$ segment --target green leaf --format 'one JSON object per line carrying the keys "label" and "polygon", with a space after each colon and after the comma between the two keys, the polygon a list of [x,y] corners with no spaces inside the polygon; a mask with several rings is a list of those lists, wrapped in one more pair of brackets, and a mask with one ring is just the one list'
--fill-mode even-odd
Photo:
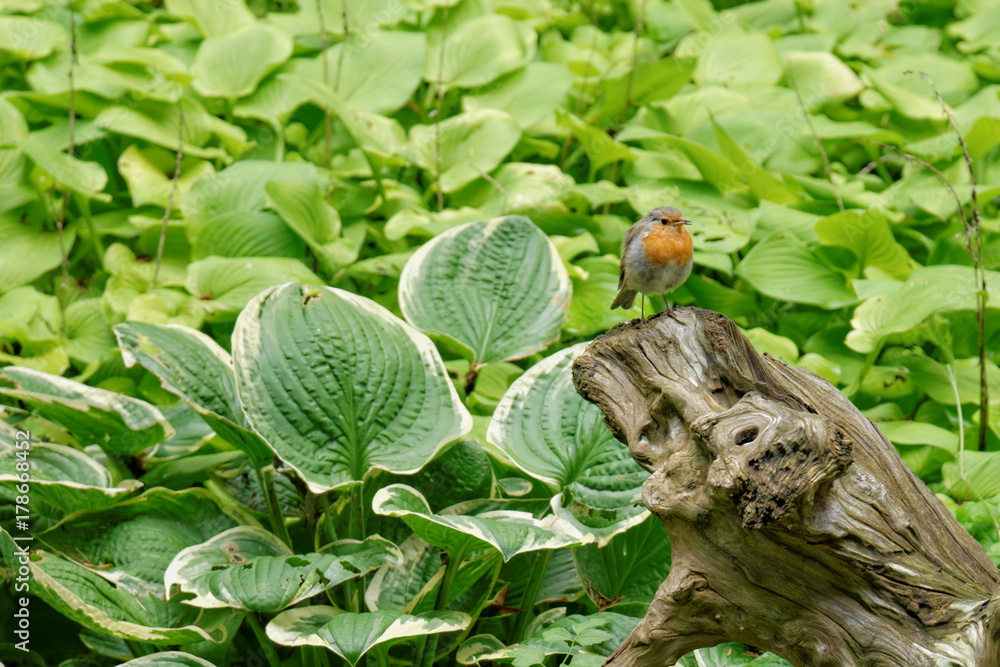
{"label": "green leaf", "polygon": [[187,230],[192,246],[192,259],[204,259],[213,255],[225,257],[282,257],[303,259],[305,255],[305,243],[277,214],[263,211],[235,211],[216,215],[203,222],[192,220],[188,221]]}
{"label": "green leaf", "polygon": [[518,554],[547,549],[556,549],[588,542],[586,536],[579,534],[571,525],[552,515],[540,521],[528,512],[501,509],[488,511],[478,515],[433,513],[424,497],[417,490],[402,484],[392,484],[376,492],[372,507],[376,514],[400,517],[424,540],[453,554],[488,548],[497,550],[506,562]]}
{"label": "green leaf", "polygon": [[4,54],[0,60],[34,61],[43,59],[50,54],[58,47],[68,43],[68,37],[65,29],[55,21],[48,20],[42,16],[29,16],[5,15],[0,17],[0,54]]}
{"label": "green leaf", "polygon": [[878,427],[887,438],[895,445],[929,445],[953,453],[958,452],[958,435],[952,432],[932,424],[914,421],[883,421],[878,423]]}
{"label": "green leaf", "polygon": [[525,216],[507,216],[489,221],[465,224],[440,235],[420,248],[407,264],[400,279],[399,300],[404,317],[417,328],[447,336],[468,348],[475,364],[522,358],[543,349],[557,339],[571,298],[571,286],[566,270],[552,242]]}
{"label": "green leaf", "polygon": [[107,356],[114,347],[115,343],[101,299],[94,298],[75,301],[66,308],[65,317],[65,347],[70,357],[85,364],[98,361]]}
{"label": "green leaf", "polygon": [[492,109],[508,113],[523,130],[548,118],[562,105],[573,82],[572,73],[562,64],[535,61],[505,76],[487,87],[463,96],[462,107],[464,111],[471,112],[483,109]]}
{"label": "green leaf", "polygon": [[790,87],[798,89],[804,106],[811,112],[832,101],[842,101],[855,97],[864,89],[864,85],[851,68],[833,54],[819,51],[786,51],[781,54],[785,64],[785,75]]}
{"label": "green leaf", "polygon": [[493,14],[464,21],[455,29],[449,29],[442,47],[441,32],[430,32],[423,76],[426,81],[441,85],[450,90],[457,87],[472,88],[485,85],[502,75],[526,65],[535,53],[536,32],[527,23],[516,21],[505,15]]}
{"label": "green leaf", "polygon": [[[290,283],[264,292],[252,301],[240,316],[233,335],[234,362],[239,395],[249,422],[289,466],[293,467],[315,493],[357,484],[374,468],[409,474],[422,468],[442,446],[471,430],[471,418],[460,402],[436,349],[428,338],[368,299],[337,289]],[[286,355],[285,349],[296,349],[296,355]]]}
{"label": "green leaf", "polygon": [[[111,474],[107,469],[82,452],[67,446],[43,443],[33,443],[30,452],[31,501],[49,504],[64,516],[78,511],[103,508],[129,498],[141,488],[142,484],[134,480],[125,480],[117,486],[113,485]],[[0,454],[0,483],[10,488],[23,479],[17,470],[18,450],[12,448]]]}
{"label": "green leaf", "polygon": [[[478,111],[463,113],[433,125],[416,125],[409,132],[417,163],[432,177],[437,177],[440,168],[440,187],[445,192],[452,192],[477,179],[497,167],[516,145],[521,135],[520,128],[514,119],[501,111],[485,109]],[[440,144],[440,166],[438,162],[438,148]]]}
{"label": "green leaf", "polygon": [[175,492],[161,487],[152,487],[141,495],[109,506],[74,515],[71,520],[64,520],[50,537],[39,536],[42,540],[80,561],[92,563],[101,576],[136,593],[151,592],[162,598],[164,594],[163,579],[165,571],[176,554],[187,547],[201,543],[211,536],[237,525],[231,514],[241,512],[237,507],[219,505],[205,489],[193,488]]}
{"label": "green leaf", "polygon": [[170,596],[175,587],[185,594],[194,594],[194,599],[183,598],[186,604],[204,608],[226,607],[253,612],[275,613],[383,565],[402,565],[402,555],[396,546],[377,536],[371,537],[361,543],[333,545],[344,553],[317,553],[295,554],[273,534],[258,527],[240,526],[221,533],[203,543],[186,548],[176,555],[164,575],[165,586]]}
{"label": "green leaf", "polygon": [[32,592],[67,618],[87,628],[126,639],[160,645],[175,645],[206,640],[221,640],[194,624],[198,616],[197,610],[178,604],[168,605],[154,595],[148,594],[137,595],[121,586],[116,586],[83,565],[63,558],[45,550],[34,551],[31,556],[23,556],[18,545],[5,530],[0,529],[0,551],[8,563],[19,563],[22,556],[31,572]]}
{"label": "green leaf", "polygon": [[[0,238],[4,239],[0,247],[0,293],[8,292],[20,286],[31,282],[60,265],[62,256],[56,232],[38,230],[6,214],[0,217]],[[63,231],[63,243],[67,253],[72,249],[76,238],[75,229],[71,227]],[[4,335],[10,330],[5,327]]]}
{"label": "green leaf", "polygon": [[577,394],[572,381],[572,364],[590,343],[581,343],[549,356],[533,366],[513,383],[504,395],[491,420],[487,436],[489,442],[500,449],[519,468],[529,475],[546,483],[555,489],[560,489],[575,481],[607,474],[602,468],[626,459],[631,463],[629,452],[614,437],[603,421],[603,414],[593,405],[585,401]]}
{"label": "green leaf", "polygon": [[3,377],[15,383],[13,388],[0,387],[0,393],[22,401],[31,406],[36,414],[63,427],[82,445],[100,445],[106,452],[128,455],[137,455],[174,435],[174,430],[156,407],[144,401],[56,376],[24,368],[8,367],[3,369]]}
{"label": "green leaf", "polygon": [[587,123],[581,119],[560,109],[556,114],[558,123],[562,126],[570,129],[583,146],[589,160],[590,181],[594,180],[596,172],[604,166],[623,160],[635,160],[635,154],[625,145],[612,138],[603,130]]}
{"label": "green leaf", "polygon": [[340,239],[341,221],[337,211],[326,202],[319,187],[313,184],[304,184],[292,182],[272,181],[265,186],[265,190],[273,207],[295,233],[299,235],[318,259],[324,275],[331,275],[341,266],[340,259],[345,241]]}
{"label": "green leaf", "polygon": [[601,548],[594,544],[573,548],[573,556],[581,578],[591,583],[587,589],[595,604],[604,605],[610,600],[618,600],[621,604],[649,603],[661,583],[666,579],[670,569],[670,544],[665,528],[657,517],[646,513],[646,518],[639,524],[617,535]]}
{"label": "green leaf", "polygon": [[[857,308],[851,321],[852,331],[847,335],[846,342],[850,348],[860,352],[871,352],[887,335],[909,330],[922,322],[933,313],[957,310],[974,309],[977,284],[971,267],[948,265],[921,267],[912,272],[906,280],[898,283],[888,283],[886,292],[867,299]],[[996,304],[1000,299],[1000,274],[987,270],[988,287],[990,294],[989,304]]]}
{"label": "green leaf", "polygon": [[49,142],[37,137],[38,133],[33,133],[19,145],[21,150],[41,169],[48,173],[57,181],[74,192],[89,198],[104,202],[111,202],[111,196],[101,191],[106,187],[108,180],[107,173],[99,163],[81,160],[64,153]]}
{"label": "green leaf", "polygon": [[173,204],[178,204],[196,180],[206,174],[213,174],[215,170],[210,162],[192,158],[188,158],[182,161],[180,177],[175,187],[172,180],[175,169],[175,153],[153,146],[142,150],[134,144],[124,150],[118,159],[118,171],[127,184],[134,207],[140,207],[150,203],[165,209],[172,190],[174,194]]}
{"label": "green leaf", "polygon": [[206,97],[219,97],[234,99],[250,95],[265,76],[287,60],[292,55],[292,41],[287,34],[266,24],[255,24],[221,36],[208,37],[200,45],[191,71],[194,76],[192,86],[198,93]]}
{"label": "green leaf", "polygon": [[206,4],[198,0],[165,0],[165,8],[168,14],[187,20],[193,24],[204,37],[214,37],[224,35],[239,29],[253,24],[255,19],[243,0],[228,0],[223,4]]}
{"label": "green leaf", "polygon": [[322,280],[297,259],[274,257],[230,258],[211,257],[188,264],[187,290],[193,295],[202,299],[209,321],[233,321],[248,303],[263,290],[286,282],[295,281],[322,284]]}
{"label": "green leaf", "polygon": [[857,299],[841,274],[833,270],[803,243],[789,234],[777,232],[770,235],[754,246],[737,267],[736,273],[760,292],[777,300],[819,305],[825,308],[837,308],[854,303]]}
{"label": "green leaf", "polygon": [[238,400],[231,356],[209,337],[196,330],[179,325],[162,325],[134,322],[126,322],[114,326],[125,366],[131,367],[138,363],[159,378],[164,389],[185,399],[220,437],[247,453],[255,464],[260,465],[272,458],[272,451],[266,442],[249,428]]}
{"label": "green leaf", "polygon": [[864,212],[854,211],[846,211],[822,219],[817,222],[815,228],[816,233],[824,244],[848,248],[855,254],[862,268],[871,266],[877,267],[894,278],[905,278],[911,272],[911,260],[903,247],[895,241],[887,220],[882,212],[872,209]]}
{"label": "green leaf", "polygon": [[472,620],[466,613],[438,611],[412,615],[389,611],[377,611],[369,613],[352,613],[325,606],[311,606],[289,610],[279,615],[267,625],[267,634],[271,640],[284,646],[318,646],[326,648],[340,656],[353,667],[358,664],[367,652],[374,648],[382,651],[404,639],[440,633],[462,631]]}
{"label": "green leaf", "polygon": [[[769,200],[779,204],[791,204],[797,202],[798,198],[789,189],[782,180],[760,167],[726,131],[712,119],[716,138],[724,155],[739,168],[749,188],[750,194],[758,200]],[[707,176],[703,171],[703,176]]]}
{"label": "green leaf", "polygon": [[[426,34],[419,32],[401,32],[377,31],[351,37],[348,41],[336,45],[329,50],[327,56],[330,69],[339,68],[338,86],[333,90],[348,103],[361,111],[379,114],[392,114],[405,105],[420,84],[426,53]],[[310,77],[317,80],[321,79],[321,72],[319,76]],[[323,56],[317,57],[318,65]]]}
{"label": "green leaf", "polygon": [[268,183],[274,180],[304,184],[314,184],[320,188],[324,183],[314,165],[307,163],[277,163],[259,160],[244,160],[236,163],[229,167],[214,174],[205,176],[198,180],[182,199],[183,214],[188,223],[199,230],[216,216],[243,211],[261,211],[269,204],[265,188]]}
{"label": "green leaf", "polygon": [[[693,76],[696,83],[703,84],[716,84],[741,87],[760,85],[764,86],[776,84],[781,78],[783,69],[782,61],[772,42],[764,33],[743,33],[736,31],[727,31],[716,34],[701,52]],[[753,54],[753,58],[748,58],[746,54]]]}
{"label": "green leaf", "polygon": [[187,653],[179,651],[163,651],[133,659],[127,662],[121,663],[121,667],[214,667],[213,663],[203,659]]}
{"label": "green leaf", "polygon": [[947,463],[942,466],[943,483],[957,500],[969,500],[983,498],[993,498],[1000,495],[1000,452],[964,451],[964,464],[965,480],[961,475],[961,467],[957,461]]}
{"label": "green leaf", "polygon": [[[229,154],[220,147],[204,147],[215,135],[226,136],[221,132],[234,133],[240,146],[246,146],[244,131],[210,115],[198,101],[185,96],[178,104],[147,100],[130,104],[105,107],[94,120],[96,126],[114,133],[135,138],[158,145],[170,151],[176,151],[178,147],[178,128],[181,128],[182,147],[184,156],[211,159],[230,160]],[[182,108],[184,116],[183,123],[179,123]]]}

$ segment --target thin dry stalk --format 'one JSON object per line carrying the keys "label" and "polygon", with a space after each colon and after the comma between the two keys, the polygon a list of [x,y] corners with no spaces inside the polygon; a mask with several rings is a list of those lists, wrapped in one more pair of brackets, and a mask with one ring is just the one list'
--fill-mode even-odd
{"label": "thin dry stalk", "polygon": [[156,255],[154,272],[150,288],[156,289],[158,276],[162,262],[162,258],[173,202],[178,186],[183,156],[183,132],[184,116],[183,107],[179,99],[178,104],[179,113],[178,122],[178,147],[175,160],[175,166],[160,233]]}
{"label": "thin dry stalk", "polygon": [[437,204],[440,212],[444,207],[444,198],[441,181],[443,166],[440,125],[442,121],[443,107],[443,102],[445,91],[443,76],[447,37],[448,15],[448,5],[442,7],[442,22],[441,49],[439,57],[438,87],[437,91],[436,110],[435,139],[436,187]]}
{"label": "thin dry stalk", "polygon": [[979,284],[976,312],[980,376],[980,420],[978,436],[978,447],[980,451],[986,451],[989,419],[989,397],[986,361],[985,307],[987,293],[986,275],[982,255],[982,245],[977,190],[978,183],[974,171],[973,161],[963,136],[947,106],[927,72],[918,72],[931,87],[961,146],[970,178],[971,190],[971,222],[963,215],[964,226],[967,248],[973,260],[974,268]]}
{"label": "thin dry stalk", "polygon": [[844,211],[845,207],[837,184],[834,180],[830,161],[820,138],[811,119],[810,114],[805,104],[794,78],[790,74],[790,80],[791,88],[795,94],[807,124],[822,158],[826,175],[831,184],[837,203],[839,211]]}
{"label": "thin dry stalk", "polygon": [[[323,81],[325,85],[329,85],[328,46],[328,37],[325,25],[324,13],[321,4],[321,0],[316,0],[316,9],[318,17],[321,38],[322,52],[322,63]],[[324,111],[324,167],[328,167],[331,159],[332,133],[332,116],[330,111],[327,107]],[[337,84],[336,88],[339,93],[339,70],[338,68]],[[345,32],[346,30],[346,20],[345,22]]]}
{"label": "thin dry stalk", "polygon": [[[64,240],[64,228],[71,192],[68,188],[64,191],[60,212],[55,221],[57,233],[57,239],[61,255],[61,287],[58,301],[60,310],[60,332],[65,335],[66,324],[65,312],[67,305],[67,292],[69,284],[69,262]],[[75,88],[74,71],[77,60],[77,41],[75,15],[73,0],[68,0],[67,5],[70,13],[71,51],[71,56],[68,73],[69,93],[68,125],[69,135],[68,155],[73,158],[75,150]]]}

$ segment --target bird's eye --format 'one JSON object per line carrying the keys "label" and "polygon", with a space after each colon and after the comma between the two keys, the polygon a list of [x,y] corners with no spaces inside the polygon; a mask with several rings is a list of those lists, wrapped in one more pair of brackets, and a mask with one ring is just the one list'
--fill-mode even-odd
{"label": "bird's eye", "polygon": [[661,224],[666,225],[668,224],[668,220],[666,219],[661,219]]}

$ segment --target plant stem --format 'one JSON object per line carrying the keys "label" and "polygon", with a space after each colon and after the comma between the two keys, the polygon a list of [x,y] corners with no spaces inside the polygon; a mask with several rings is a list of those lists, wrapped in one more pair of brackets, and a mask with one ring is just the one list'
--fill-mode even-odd
{"label": "plant stem", "polygon": [[443,100],[445,92],[443,77],[447,36],[448,7],[446,4],[442,9],[442,22],[441,49],[439,59],[438,86],[437,90],[435,134],[436,189],[437,202],[439,211],[444,209],[444,197],[441,183],[442,169],[442,158],[440,125],[442,121],[443,105]]}
{"label": "plant stem", "polygon": [[337,535],[335,527],[333,524],[332,513],[327,493],[323,493],[316,496],[323,510],[323,515],[322,519],[326,527],[330,543],[337,541]]}
{"label": "plant stem", "polygon": [[[454,553],[449,553],[437,599],[435,609],[441,611],[446,610],[452,587],[457,576],[461,561],[465,554],[465,550],[461,548]],[[417,663],[425,667],[431,667],[434,663],[436,656],[439,634],[432,634],[427,637],[423,650],[422,659]]]}
{"label": "plant stem", "polygon": [[141,642],[130,640],[126,640],[125,643],[130,652],[135,658],[150,655],[154,652]]}
{"label": "plant stem", "polygon": [[[328,46],[328,38],[326,30],[324,16],[320,0],[316,0],[316,9],[318,17],[322,49],[322,63],[323,81],[325,85],[329,85]],[[331,158],[332,130],[332,116],[329,108],[324,108],[324,167],[328,169]],[[339,76],[338,78],[338,89],[339,87]]]}
{"label": "plant stem", "polygon": [[80,195],[76,202],[86,222],[91,239],[93,245],[98,258],[99,264],[103,269],[104,266],[104,247],[98,234],[97,234],[91,211],[90,202],[89,198]]}
{"label": "plant stem", "polygon": [[513,641],[520,642],[523,638],[523,634],[530,620],[534,617],[533,610],[539,592],[541,587],[545,571],[553,550],[545,550],[544,554],[538,556],[529,576],[529,583],[521,602],[522,610],[518,613],[513,632]]}
{"label": "plant stem", "polygon": [[264,494],[273,528],[277,536],[291,549],[292,543],[284,519],[280,510],[280,503],[277,497],[273,481],[273,474],[268,474],[263,465],[256,468],[261,489]]}
{"label": "plant stem", "polygon": [[154,272],[150,288],[156,288],[159,273],[162,261],[162,257],[169,224],[169,219],[177,189],[180,175],[183,156],[183,135],[184,113],[182,103],[178,99],[178,146],[175,159],[175,167],[167,200],[157,249]]}
{"label": "plant stem", "polygon": [[281,667],[281,662],[276,650],[263,628],[255,613],[251,612],[246,615],[247,623],[255,635],[260,646],[264,653],[270,667]]}

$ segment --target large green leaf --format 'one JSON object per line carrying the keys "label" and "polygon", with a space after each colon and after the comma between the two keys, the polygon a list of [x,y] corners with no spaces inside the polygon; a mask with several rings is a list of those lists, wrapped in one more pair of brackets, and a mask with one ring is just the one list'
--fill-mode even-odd
{"label": "large green leaf", "polygon": [[603,468],[631,458],[627,449],[621,446],[604,423],[601,411],[580,397],[573,386],[572,366],[575,359],[583,352],[589,343],[580,343],[549,356],[533,366],[513,383],[504,395],[491,420],[487,436],[490,443],[499,448],[523,471],[559,490],[575,481],[604,474]]}
{"label": "large green leaf", "polygon": [[340,238],[341,220],[336,210],[325,201],[320,188],[313,184],[278,181],[271,181],[264,187],[272,206],[294,232],[300,236],[319,261],[320,267],[325,275],[331,275],[346,262],[343,261],[348,248],[349,240]]}
{"label": "large green leaf", "polygon": [[[972,268],[952,265],[940,265],[920,268],[912,272],[905,281],[885,284],[884,292],[868,298],[857,308],[851,321],[852,331],[847,335],[846,342],[850,348],[860,352],[871,352],[888,334],[906,331],[922,323],[931,313],[975,308],[975,296],[978,287]],[[1000,298],[1000,274],[988,270],[989,306],[996,304]]]}
{"label": "large green leaf", "polygon": [[643,522],[617,535],[601,548],[595,544],[586,545],[573,549],[573,556],[581,578],[589,583],[588,592],[595,604],[602,605],[612,600],[625,604],[648,604],[661,583],[666,579],[670,569],[670,543],[665,529],[660,520],[653,515],[648,514]]}
{"label": "large green leaf", "polygon": [[436,349],[428,338],[368,299],[337,289],[291,283],[262,292],[241,314],[232,337],[238,392],[249,423],[316,493],[359,483],[374,468],[403,473],[417,472],[442,446],[471,430],[471,417],[460,402]]}
{"label": "large green leaf", "polygon": [[217,3],[207,4],[198,0],[165,0],[165,9],[170,14],[190,21],[204,37],[220,36],[253,24],[255,19],[243,0],[227,0],[223,3]]}
{"label": "large green leaf", "polygon": [[187,290],[193,295],[201,299],[208,319],[214,321],[233,321],[254,296],[270,287],[292,281],[299,281],[322,285],[322,279],[307,268],[305,264],[297,259],[276,257],[261,257],[235,258],[214,256],[188,264]]}
{"label": "large green leaf", "polygon": [[849,248],[858,259],[861,268],[872,266],[876,267],[895,278],[905,278],[911,271],[911,261],[906,251],[894,238],[885,215],[877,210],[873,209],[865,212],[847,211],[819,220],[815,226],[816,233],[825,244]]}
{"label": "large green leaf", "polygon": [[357,665],[365,654],[371,650],[384,651],[393,644],[408,638],[440,633],[462,631],[472,620],[467,614],[456,612],[427,612],[418,615],[402,614],[391,611],[377,611],[369,613],[350,613],[328,606],[311,606],[289,610],[279,615],[267,625],[267,636],[276,643],[288,646],[319,646],[331,650],[353,666]]}
{"label": "large green leaf", "polygon": [[[781,59],[769,37],[761,33],[743,33],[736,31],[725,31],[717,34],[704,48],[698,58],[698,63],[693,75],[696,82],[703,84],[719,84],[728,86],[773,85],[782,77],[783,67]],[[752,58],[745,57],[748,54],[753,54]]]}
{"label": "large green leaf", "polygon": [[432,177],[436,177],[440,168],[440,187],[445,192],[452,192],[471,182],[497,167],[516,145],[521,135],[520,127],[512,117],[503,112],[490,109],[462,113],[433,125],[416,125],[410,131],[410,137],[418,164]]}
{"label": "large green leaf", "polygon": [[122,666],[141,667],[214,667],[213,663],[188,653],[177,651],[164,651],[134,659],[121,664]]}
{"label": "large green leaf", "polygon": [[136,593],[151,592],[162,598],[164,594],[163,576],[172,559],[183,549],[203,542],[211,536],[236,525],[235,514],[242,522],[248,519],[236,506],[220,506],[205,489],[192,488],[177,492],[154,486],[141,495],[116,504],[76,514],[48,533],[39,536],[51,549],[81,562],[90,563],[100,576]]}
{"label": "large green leaf", "polygon": [[[124,480],[116,486],[108,469],[84,453],[74,448],[56,444],[32,443],[30,451],[30,485],[32,502],[46,503],[65,516],[78,511],[103,508],[129,498],[141,489],[142,483],[132,479]],[[18,456],[18,450],[12,449],[0,454],[0,484],[10,488],[24,481],[25,477],[17,469],[17,462],[25,459]]]}
{"label": "large green leaf", "polygon": [[220,437],[246,452],[258,466],[272,457],[272,450],[247,424],[237,396],[234,372],[230,355],[209,337],[193,329],[179,325],[161,325],[126,321],[114,327],[126,366],[130,367],[138,363],[159,378],[163,388],[185,399]]}
{"label": "large green leaf", "polygon": [[327,56],[329,68],[338,84],[334,89],[345,101],[361,111],[382,114],[391,114],[406,104],[420,83],[424,64],[426,49],[425,33],[377,31],[341,43],[330,49]]}
{"label": "large green leaf", "polygon": [[819,305],[828,308],[836,308],[853,303],[857,298],[842,275],[831,268],[803,243],[793,236],[782,232],[777,232],[770,235],[753,247],[736,269],[737,274],[749,282],[760,292],[777,300]]}
{"label": "large green leaf", "polygon": [[16,543],[6,531],[0,529],[0,552],[9,564],[17,563],[26,564],[31,572],[32,592],[66,617],[87,628],[126,639],[160,645],[175,645],[206,640],[222,641],[223,635],[214,636],[195,624],[199,615],[197,610],[177,604],[169,604],[151,594],[138,595],[122,587],[114,585],[87,567],[44,550],[34,550],[29,557],[24,543]]}
{"label": "large green leaf", "polygon": [[414,326],[449,337],[467,348],[477,364],[525,357],[544,348],[557,339],[571,299],[571,286],[567,272],[553,244],[527,217],[509,216],[485,222],[470,223],[448,231],[422,246],[407,263],[400,280],[399,299],[403,315]]}
{"label": "large green leaf", "polygon": [[0,393],[17,399],[31,406],[38,415],[63,427],[82,445],[96,444],[109,453],[136,455],[172,436],[175,431],[157,408],[149,403],[114,392],[88,386],[72,380],[25,368],[8,367],[3,370],[3,377],[15,383],[13,388],[0,387]]}
{"label": "large green leaf", "polygon": [[206,38],[200,45],[191,71],[194,76],[193,87],[198,93],[206,97],[219,97],[234,99],[250,95],[265,76],[288,59],[292,53],[292,41],[287,34],[266,24],[254,24],[222,36]]}
{"label": "large green leaf", "polygon": [[41,169],[48,173],[57,181],[74,192],[89,198],[104,202],[111,202],[111,196],[101,191],[107,186],[108,178],[106,171],[99,163],[81,160],[64,153],[50,142],[40,138],[37,133],[33,133],[19,145],[22,151]]}
{"label": "large green leaf", "polygon": [[476,516],[432,512],[424,496],[411,487],[401,484],[394,484],[378,490],[373,501],[373,510],[378,514],[400,517],[424,540],[451,553],[467,553],[471,550],[491,548],[499,552],[506,562],[518,554],[547,549],[556,549],[588,542],[588,538],[578,532],[569,524],[553,515],[539,521],[528,512],[502,509],[485,512]]}
{"label": "large green leaf", "polygon": [[[21,285],[29,283],[59,265],[62,257],[57,234],[53,231],[43,231],[32,227],[14,218],[3,215],[0,219],[0,236],[3,240],[0,250],[0,293],[8,292]],[[76,238],[75,229],[71,227],[63,232],[63,243],[68,252],[72,248]]]}
{"label": "large green leaf", "polygon": [[305,258],[305,242],[277,215],[268,211],[233,211],[213,216],[204,222],[191,220],[187,223],[187,230],[192,246],[192,260],[204,259],[211,256],[234,257],[274,257]]}
{"label": "large green leaf", "polygon": [[151,204],[165,208],[173,191],[173,204],[178,204],[195,181],[203,175],[215,173],[211,163],[200,159],[188,158],[182,161],[180,177],[175,186],[172,179],[175,168],[175,153],[153,146],[142,150],[133,144],[123,151],[118,160],[119,172],[127,184],[134,206],[139,207],[147,204]]}
{"label": "large green leaf", "polygon": [[274,613],[383,565],[401,565],[402,555],[396,546],[376,535],[360,543],[333,544],[334,553],[317,553],[295,554],[272,533],[256,527],[240,526],[218,534],[205,542],[185,549],[176,555],[164,575],[165,585],[169,596],[175,586],[183,593],[195,595],[193,599],[184,598],[184,603],[204,608],[225,607],[255,612]]}
{"label": "large green leaf", "polygon": [[431,32],[424,68],[424,79],[449,89],[457,87],[470,88],[486,85],[500,76],[527,64],[533,54],[537,37],[535,31],[526,24],[499,14],[481,16],[464,22],[455,29],[449,30],[443,45],[441,40],[442,32]]}
{"label": "large green leaf", "polygon": [[573,81],[572,73],[562,64],[536,61],[505,76],[488,87],[463,96],[462,101],[463,110],[495,109],[507,113],[518,122],[523,130],[547,118],[562,105]]}

